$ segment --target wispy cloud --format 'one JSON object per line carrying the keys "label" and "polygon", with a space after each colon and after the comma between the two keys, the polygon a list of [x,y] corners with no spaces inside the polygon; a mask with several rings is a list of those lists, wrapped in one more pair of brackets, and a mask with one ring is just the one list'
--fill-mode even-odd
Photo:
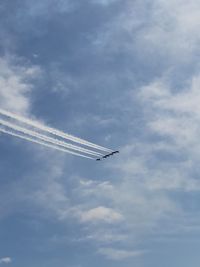
{"label": "wispy cloud", "polygon": [[134,251],[124,250],[109,248],[100,248],[98,251],[98,253],[103,255],[107,258],[109,259],[118,261],[123,260],[128,258],[141,256],[146,252],[142,251]]}
{"label": "wispy cloud", "polygon": [[141,98],[147,106],[146,107],[150,115],[149,117],[149,121],[147,124],[150,130],[159,135],[164,136],[170,138],[168,142],[169,146],[172,145],[178,150],[184,149],[188,155],[193,156],[197,153],[198,149],[198,138],[200,130],[198,122],[200,118],[200,114],[198,106],[198,102],[200,97],[198,91],[199,86],[200,82],[199,75],[196,75],[184,83],[186,84],[183,89],[176,92],[174,87],[169,85],[164,79],[158,82],[154,82],[145,87],[142,88],[140,95]]}
{"label": "wispy cloud", "polygon": [[5,257],[0,259],[0,264],[8,264],[12,262],[12,259],[9,257]]}
{"label": "wispy cloud", "polygon": [[13,56],[9,57],[0,58],[0,69],[1,73],[0,78],[0,107],[20,113],[25,114],[29,111],[30,105],[29,94],[33,88],[32,84],[32,80],[38,76],[40,72],[40,68],[35,66],[25,66],[21,65],[19,60]]}
{"label": "wispy cloud", "polygon": [[121,221],[123,218],[123,216],[119,213],[115,211],[112,209],[106,207],[100,206],[95,208],[94,208],[87,211],[81,213],[81,221],[84,222],[102,222],[113,223]]}

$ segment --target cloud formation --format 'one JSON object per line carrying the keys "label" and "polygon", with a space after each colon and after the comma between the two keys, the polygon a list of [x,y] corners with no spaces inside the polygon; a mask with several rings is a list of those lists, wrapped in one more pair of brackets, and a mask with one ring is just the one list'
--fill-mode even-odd
{"label": "cloud formation", "polygon": [[84,222],[96,222],[100,221],[109,223],[113,223],[121,221],[123,217],[122,216],[121,214],[109,208],[101,206],[94,208],[89,210],[85,212],[82,212],[81,217],[81,221]]}
{"label": "cloud formation", "polygon": [[9,257],[5,257],[0,259],[0,264],[8,264],[12,262],[12,259]]}
{"label": "cloud formation", "polygon": [[109,248],[100,248],[97,252],[105,256],[109,259],[111,260],[120,261],[128,258],[142,256],[144,253],[144,251],[132,251],[124,250]]}
{"label": "cloud formation", "polygon": [[40,72],[39,68],[35,66],[26,66],[20,65],[20,62],[17,63],[17,58],[15,59],[11,57],[10,58],[2,57],[0,60],[0,69],[1,73],[0,80],[0,104],[1,108],[2,108],[23,114],[28,114],[30,107],[30,101],[29,96],[33,88],[32,84],[32,80],[38,76]]}

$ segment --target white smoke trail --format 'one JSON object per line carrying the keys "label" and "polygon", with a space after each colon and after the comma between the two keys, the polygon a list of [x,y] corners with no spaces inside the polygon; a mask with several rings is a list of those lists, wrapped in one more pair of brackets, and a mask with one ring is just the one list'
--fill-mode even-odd
{"label": "white smoke trail", "polygon": [[45,142],[37,140],[33,138],[22,135],[18,133],[13,132],[8,130],[6,130],[2,128],[0,128],[0,132],[11,135],[12,136],[14,136],[25,140],[35,143],[52,148],[63,152],[78,156],[94,160],[94,158],[89,157],[72,151],[62,148],[52,144],[49,144]]}
{"label": "white smoke trail", "polygon": [[65,139],[70,140],[74,142],[79,143],[86,146],[91,147],[92,147],[99,150],[108,152],[112,152],[112,150],[95,144],[82,139],[71,135],[63,132],[59,130],[49,127],[43,125],[37,122],[23,117],[5,110],[1,109],[0,110],[0,114],[4,115],[8,117],[19,121],[29,125],[35,127],[39,129],[50,133],[54,135],[56,135]]}
{"label": "white smoke trail", "polygon": [[19,126],[7,121],[0,119],[0,124],[1,124],[17,131],[24,133],[42,140],[48,142],[55,144],[53,145],[58,145],[63,147],[71,149],[88,154],[92,155],[96,157],[102,155],[102,154],[97,153],[87,149],[69,144],[59,140],[40,134],[36,132]]}

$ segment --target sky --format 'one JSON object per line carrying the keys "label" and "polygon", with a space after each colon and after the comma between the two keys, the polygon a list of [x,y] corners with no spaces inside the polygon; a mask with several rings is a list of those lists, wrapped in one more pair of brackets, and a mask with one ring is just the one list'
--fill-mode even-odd
{"label": "sky", "polygon": [[0,266],[28,267],[101,267],[166,267],[198,267],[200,260],[199,248],[200,236],[200,173],[199,169],[200,153],[199,137],[200,133],[200,74],[199,70],[200,42],[200,2],[196,0],[64,0],[0,0],[0,108],[25,116],[87,140],[112,149],[120,150],[120,154],[106,160],[98,162],[80,158],[0,133]]}

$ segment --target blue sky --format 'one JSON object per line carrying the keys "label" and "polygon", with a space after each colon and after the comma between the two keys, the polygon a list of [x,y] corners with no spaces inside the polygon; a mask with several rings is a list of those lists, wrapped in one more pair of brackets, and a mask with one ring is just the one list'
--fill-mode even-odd
{"label": "blue sky", "polygon": [[94,266],[139,267],[179,267],[199,266],[200,258],[199,251],[200,223],[199,200],[200,185],[199,170],[200,148],[199,142],[200,100],[199,46],[200,1],[126,0],[22,0],[18,1],[0,0],[0,107],[37,120],[46,124],[107,147],[120,150],[120,154],[106,161],[94,162],[69,155],[0,134],[0,265],[18,267],[56,267],[90,267]]}

